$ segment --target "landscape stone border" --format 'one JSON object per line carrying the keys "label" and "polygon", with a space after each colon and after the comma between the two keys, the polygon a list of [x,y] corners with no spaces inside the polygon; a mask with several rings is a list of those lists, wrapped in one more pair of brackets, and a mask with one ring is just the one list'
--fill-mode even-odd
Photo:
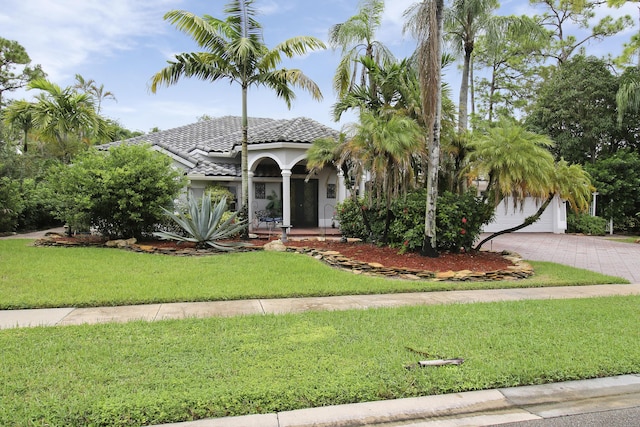
{"label": "landscape stone border", "polygon": [[349,270],[357,274],[412,280],[449,281],[490,281],[513,280],[528,278],[534,274],[533,267],[518,255],[510,252],[502,252],[503,257],[514,264],[504,269],[487,272],[476,272],[469,270],[437,272],[406,268],[384,266],[378,263],[370,263],[354,260],[344,256],[337,251],[321,250],[309,247],[287,247],[287,251],[305,254],[334,267]]}
{"label": "landscape stone border", "polygon": [[[410,280],[449,281],[495,281],[524,279],[533,275],[534,271],[531,265],[523,260],[518,254],[506,251],[502,253],[503,258],[514,264],[504,269],[487,272],[481,272],[468,270],[439,272],[397,267],[390,267],[377,263],[369,263],[355,260],[347,257],[336,251],[318,249],[310,247],[288,247],[279,240],[267,242],[263,247],[259,245],[238,249],[242,251],[262,250],[298,253],[308,255],[333,267],[350,271],[356,274]],[[156,247],[151,245],[137,244],[136,239],[111,240],[106,242],[84,241],[71,241],[61,238],[62,236],[52,235],[38,240],[34,244],[38,246],[95,246],[117,248],[143,253],[152,253],[176,256],[202,256],[225,253],[216,250],[187,248],[180,249]]]}

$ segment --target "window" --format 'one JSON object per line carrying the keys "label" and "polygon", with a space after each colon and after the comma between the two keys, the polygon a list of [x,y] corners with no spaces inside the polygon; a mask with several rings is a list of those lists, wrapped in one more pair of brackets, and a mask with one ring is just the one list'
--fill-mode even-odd
{"label": "window", "polygon": [[266,184],[264,183],[255,183],[255,199],[265,199],[266,197]]}
{"label": "window", "polygon": [[335,199],[336,197],[336,184],[327,184],[327,198],[330,199]]}

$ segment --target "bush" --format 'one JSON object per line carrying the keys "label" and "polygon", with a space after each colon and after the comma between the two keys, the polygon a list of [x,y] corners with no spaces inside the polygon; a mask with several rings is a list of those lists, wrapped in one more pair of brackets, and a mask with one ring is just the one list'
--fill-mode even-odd
{"label": "bush", "polygon": [[365,240],[369,238],[369,232],[364,224],[362,211],[367,209],[364,203],[361,199],[354,200],[353,198],[348,198],[336,206],[336,213],[342,235],[353,238],[359,238]]}
{"label": "bush", "polygon": [[0,177],[0,232],[14,231],[18,225],[18,219],[24,207],[20,191],[20,186],[19,182],[8,177]]}
{"label": "bush", "polygon": [[608,221],[604,218],[588,215],[590,214],[576,214],[572,212],[568,214],[567,221],[567,231],[571,233],[580,233],[588,235],[605,235]]}
{"label": "bush", "polygon": [[121,145],[110,149],[108,153],[90,150],[76,158],[71,165],[62,165],[53,169],[49,181],[60,198],[60,204],[55,212],[56,217],[66,222],[75,230],[82,231],[94,227],[102,234],[108,237],[140,237],[150,234],[156,225],[162,221],[163,213],[162,208],[170,207],[184,184],[182,174],[171,167],[171,159],[150,149],[146,146]]}
{"label": "bush", "polygon": [[18,224],[18,228],[22,230],[37,230],[60,225],[60,221],[56,220],[52,214],[56,209],[56,196],[51,189],[46,183],[30,178],[22,180],[21,190],[24,207],[19,217]]}
{"label": "bush", "polygon": [[[458,252],[461,248],[470,251],[480,233],[482,226],[492,220],[494,213],[493,207],[485,203],[472,190],[462,195],[446,192],[439,196],[436,218],[438,250]],[[421,190],[408,193],[405,197],[394,200],[391,205],[392,219],[389,229],[388,240],[389,245],[401,247],[403,251],[417,251],[422,247],[424,232],[426,190]],[[384,230],[385,213],[384,203],[380,203],[380,208],[365,205],[361,200],[356,202],[350,199],[338,205],[337,211],[342,234],[348,237],[369,238],[371,232],[375,236],[381,236]],[[364,218],[369,222],[370,230],[367,230]]]}

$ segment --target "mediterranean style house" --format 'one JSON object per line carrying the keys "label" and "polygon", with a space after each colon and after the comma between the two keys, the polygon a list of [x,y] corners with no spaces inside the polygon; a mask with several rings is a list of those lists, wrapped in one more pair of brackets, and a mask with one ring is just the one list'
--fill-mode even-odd
{"label": "mediterranean style house", "polygon": [[[338,138],[339,132],[308,118],[301,117],[292,119],[249,118],[248,125],[249,207],[250,225],[254,228],[260,226],[270,199],[276,198],[281,202],[282,214],[277,219],[279,224],[302,228],[311,227],[331,227],[336,204],[347,196],[342,174],[328,168],[313,176],[309,176],[306,167],[306,153],[315,139],[329,137]],[[120,144],[148,144],[154,149],[170,157],[176,167],[184,170],[189,182],[188,189],[194,197],[201,197],[208,186],[217,185],[226,188],[236,197],[236,201],[241,200],[241,117],[225,116],[195,123],[172,129],[146,134],[130,139],[102,145],[101,150]],[[268,217],[272,227],[275,218]]]}
{"label": "mediterranean style house", "polygon": [[[306,154],[315,139],[329,137],[338,139],[339,132],[308,118],[300,117],[292,119],[249,118],[248,140],[249,194],[249,217],[250,231],[262,226],[282,226],[302,228],[326,228],[334,225],[334,214],[336,205],[348,196],[342,172],[328,167],[310,177],[306,167]],[[237,209],[241,193],[241,117],[225,116],[103,145],[98,148],[104,149],[121,144],[148,144],[154,149],[170,157],[175,167],[183,169],[188,179],[188,191],[195,197],[201,197],[208,186],[215,185],[226,188],[234,195]],[[519,224],[539,208],[533,199],[526,201],[522,209],[514,210],[509,202],[496,208],[496,219],[484,228],[485,232],[499,231]],[[527,232],[565,233],[566,227],[566,204],[557,197],[546,210],[539,221],[521,230]],[[281,216],[266,215],[267,206],[274,197],[281,203]],[[360,194],[365,190],[361,185]]]}

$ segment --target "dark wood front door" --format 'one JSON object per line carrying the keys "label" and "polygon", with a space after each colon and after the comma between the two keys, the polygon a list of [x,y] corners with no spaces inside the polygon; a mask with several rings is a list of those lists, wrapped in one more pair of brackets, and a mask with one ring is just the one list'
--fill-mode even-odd
{"label": "dark wood front door", "polygon": [[291,222],[294,227],[318,227],[318,180],[311,179],[307,182],[303,179],[291,179]]}

